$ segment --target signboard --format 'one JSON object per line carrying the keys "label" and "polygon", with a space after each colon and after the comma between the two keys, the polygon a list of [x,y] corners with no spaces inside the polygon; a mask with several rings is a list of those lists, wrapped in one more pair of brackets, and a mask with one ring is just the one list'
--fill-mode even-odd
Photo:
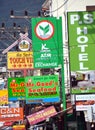
{"label": "signboard", "polygon": [[23,120],[23,108],[0,108],[0,121],[18,121]]}
{"label": "signboard", "polygon": [[25,127],[25,125],[14,125],[13,128],[13,130],[26,130]]}
{"label": "signboard", "polygon": [[3,105],[8,104],[8,90],[0,90],[0,105]]}
{"label": "signboard", "polygon": [[76,101],[80,101],[89,100],[90,101],[91,100],[95,100],[95,94],[84,94],[86,95],[80,94],[82,95],[75,95],[75,97]]}
{"label": "signboard", "polygon": [[36,76],[30,77],[32,76],[25,77],[26,93],[26,103],[34,103],[49,102],[59,102],[60,100],[60,95],[59,93],[60,89],[58,81],[58,75],[51,75],[47,76]]}
{"label": "signboard", "polygon": [[[60,53],[59,48],[60,50],[60,42],[61,44],[61,50],[62,48],[62,33],[61,28],[62,30],[62,22],[61,18],[59,19],[57,19],[53,17],[49,17],[47,18],[33,18],[31,19],[32,31],[32,45],[34,53],[33,52],[34,58],[34,68],[51,68],[58,67],[59,63],[59,61],[60,57],[59,59],[60,54],[58,53]],[[61,40],[60,41],[58,37],[60,37]],[[60,27],[59,24],[59,20],[60,22]],[[61,32],[61,36],[60,33],[60,31]]]}
{"label": "signboard", "polygon": [[71,78],[71,87],[72,87],[71,91],[73,94],[86,93],[95,93],[95,57],[94,59],[95,51],[95,11],[91,12],[81,11],[83,12],[68,12],[68,30],[69,44],[70,56],[70,60]]}
{"label": "signboard", "polygon": [[57,114],[56,110],[55,110],[54,106],[51,106],[47,108],[37,112],[31,115],[27,116],[28,122],[29,120],[30,125],[33,125],[37,123],[47,119],[48,118],[53,116]]}
{"label": "signboard", "polygon": [[25,100],[25,81],[24,77],[18,77],[16,78],[8,78],[8,94],[9,100],[13,101],[20,100]]}
{"label": "signboard", "polygon": [[16,70],[16,69],[20,70],[21,69],[33,69],[33,53],[31,52],[8,52],[7,55],[7,60],[8,58],[7,63],[7,68],[10,69]]}

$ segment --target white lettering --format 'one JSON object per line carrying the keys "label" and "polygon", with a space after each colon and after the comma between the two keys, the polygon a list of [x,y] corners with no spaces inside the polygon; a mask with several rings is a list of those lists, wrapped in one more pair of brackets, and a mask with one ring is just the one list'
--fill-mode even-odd
{"label": "white lettering", "polygon": [[87,42],[88,42],[88,37],[84,36],[79,36],[77,39],[78,44],[79,43],[83,43],[83,44]]}
{"label": "white lettering", "polygon": [[94,19],[92,17],[94,16],[91,14],[85,14],[84,17],[85,20],[84,21],[85,24],[89,24],[93,23]]}
{"label": "white lettering", "polygon": [[70,16],[70,20],[71,24],[74,24],[76,20],[77,22],[80,18],[80,17],[77,13],[76,15],[72,15]]}
{"label": "white lettering", "polygon": [[79,63],[80,69],[81,70],[88,70],[88,67],[84,67],[84,66],[83,62],[81,62]]}
{"label": "white lettering", "polygon": [[79,61],[88,61],[88,54],[84,53],[86,54],[82,53],[84,54],[79,54]]}
{"label": "white lettering", "polygon": [[88,47],[88,45],[79,45],[77,46],[81,48],[81,52],[85,52],[86,51],[86,47]]}
{"label": "white lettering", "polygon": [[84,34],[87,34],[87,27],[84,27],[82,30],[79,26],[77,29],[77,35],[80,35],[82,31]]}

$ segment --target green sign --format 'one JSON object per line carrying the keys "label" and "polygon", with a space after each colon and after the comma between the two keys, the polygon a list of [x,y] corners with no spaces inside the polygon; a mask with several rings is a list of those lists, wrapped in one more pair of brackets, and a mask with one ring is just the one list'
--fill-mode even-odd
{"label": "green sign", "polygon": [[[62,34],[61,34],[61,38],[59,34],[63,32],[61,30],[62,28],[61,18],[59,19],[57,19],[53,17],[48,17],[46,18],[33,18],[31,19],[32,31],[32,44],[34,55],[34,67],[37,68],[51,68],[58,67],[60,58],[59,59],[60,55],[59,54],[60,50],[59,52],[60,46],[60,41],[61,43],[62,46],[62,44]],[[60,37],[61,40],[59,40],[59,36]],[[59,22],[60,20],[60,24],[59,26]],[[61,50],[62,48],[62,47],[61,45]],[[60,31],[61,31],[60,33],[59,31]]]}
{"label": "green sign", "polygon": [[9,100],[13,101],[18,100],[25,100],[25,83],[24,78],[18,77],[20,78],[8,78],[8,92]]}
{"label": "green sign", "polygon": [[44,102],[56,102],[60,101],[59,94],[60,96],[59,92],[60,88],[59,87],[58,79],[58,75],[50,75],[48,76],[36,76],[30,77],[32,76],[25,77],[26,91],[26,99],[27,103],[37,103],[41,102],[39,103]]}
{"label": "green sign", "polygon": [[[72,83],[72,93],[94,93],[95,91],[95,71],[95,36],[95,11],[91,12],[87,12],[85,11],[83,12],[68,12],[68,32],[69,42],[70,60],[71,77]],[[80,79],[80,74],[82,78],[81,80],[76,80],[79,79]],[[76,74],[81,73],[78,75]]]}

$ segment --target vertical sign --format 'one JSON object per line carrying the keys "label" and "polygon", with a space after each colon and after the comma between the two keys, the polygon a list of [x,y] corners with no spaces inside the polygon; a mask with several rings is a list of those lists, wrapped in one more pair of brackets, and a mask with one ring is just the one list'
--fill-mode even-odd
{"label": "vertical sign", "polygon": [[[59,62],[59,43],[58,39],[59,33],[58,35],[59,30],[58,27],[61,28],[62,28],[62,25],[58,26],[59,25],[58,22],[62,20],[61,19],[57,19],[52,17],[47,17],[49,18],[33,18],[31,19],[32,31],[32,43],[34,54],[34,67],[37,68],[53,68],[58,66]],[[62,37],[61,38],[62,40]]]}
{"label": "vertical sign", "polygon": [[69,41],[70,57],[70,61],[71,77],[72,93],[95,93],[95,12],[89,12],[83,11],[85,12],[68,12],[68,31]]}

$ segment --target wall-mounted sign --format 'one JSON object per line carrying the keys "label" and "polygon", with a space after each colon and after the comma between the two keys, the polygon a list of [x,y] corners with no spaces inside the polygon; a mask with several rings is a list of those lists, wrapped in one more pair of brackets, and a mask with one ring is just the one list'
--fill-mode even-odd
{"label": "wall-mounted sign", "polygon": [[8,78],[8,96],[10,101],[23,100],[25,100],[25,79],[23,77],[20,77],[16,78]]}
{"label": "wall-mounted sign", "polygon": [[51,106],[47,108],[37,112],[31,115],[27,116],[27,118],[30,124],[33,125],[37,123],[47,119],[48,118],[53,116],[57,114],[56,110],[55,110],[54,106]]}
{"label": "wall-mounted sign", "polygon": [[23,120],[23,108],[0,108],[0,121],[5,121],[3,122],[8,121],[18,121]]}
{"label": "wall-mounted sign", "polygon": [[21,51],[29,51],[30,47],[30,42],[29,42],[26,40],[21,40],[21,41],[18,46]]}
{"label": "wall-mounted sign", "polygon": [[26,103],[30,103],[28,104],[34,103],[49,102],[59,102],[60,100],[60,89],[58,79],[58,75],[51,75],[47,76],[36,76],[30,77],[32,76],[25,77],[26,93]]}
{"label": "wall-mounted sign", "polygon": [[[60,53],[62,49],[62,30],[61,32],[62,26],[62,22],[61,18],[59,19],[53,17],[49,17],[47,18],[33,18],[31,19],[32,29],[32,43],[34,60],[34,68],[51,68],[58,67],[60,60]],[[62,53],[61,54],[62,56]]]}
{"label": "wall-mounted sign", "polygon": [[8,52],[7,55],[7,60],[8,58],[7,63],[7,68],[10,69],[16,70],[16,69],[20,70],[18,69],[33,69],[33,53],[29,51],[27,52]]}
{"label": "wall-mounted sign", "polygon": [[95,57],[94,59],[95,51],[95,11],[89,12],[84,11],[80,12],[68,12],[68,31],[69,43],[70,59],[71,77],[72,85],[71,83],[72,88],[71,91],[73,94],[82,93],[95,93]]}

